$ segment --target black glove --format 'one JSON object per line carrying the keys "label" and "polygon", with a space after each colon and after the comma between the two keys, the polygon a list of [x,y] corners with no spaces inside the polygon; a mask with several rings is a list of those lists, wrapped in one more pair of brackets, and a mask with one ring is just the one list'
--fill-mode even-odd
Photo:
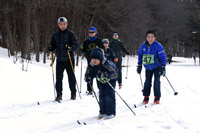
{"label": "black glove", "polygon": [[50,45],[48,48],[49,51],[54,51],[56,49],[54,48]]}
{"label": "black glove", "polygon": [[72,46],[71,46],[66,45],[66,49],[67,51],[71,51],[75,48]]}
{"label": "black glove", "polygon": [[137,69],[137,73],[140,74],[141,74],[142,66],[141,64],[138,64]]}
{"label": "black glove", "polygon": [[164,65],[163,64],[160,68],[160,70],[159,74],[163,76],[163,78],[166,74],[166,70]]}

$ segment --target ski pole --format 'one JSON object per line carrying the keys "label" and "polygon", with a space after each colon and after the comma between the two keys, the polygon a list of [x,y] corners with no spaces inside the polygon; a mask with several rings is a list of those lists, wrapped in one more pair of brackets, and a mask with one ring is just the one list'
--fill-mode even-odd
{"label": "ski pole", "polygon": [[165,76],[167,80],[174,92],[174,95],[178,95],[178,91],[177,93],[175,90],[168,79],[166,75],[163,76]]}
{"label": "ski pole", "polygon": [[81,66],[80,79],[80,92],[81,94],[82,82],[82,56],[81,59]]}
{"label": "ski pole", "polygon": [[136,115],[132,109],[130,107],[124,100],[118,93],[115,89],[110,83],[109,81],[108,83],[109,85],[115,92],[121,99],[127,106],[131,111],[134,115]]}
{"label": "ski pole", "polygon": [[82,99],[80,93],[79,89],[75,75],[75,74],[72,62],[71,57],[69,52],[68,50],[68,55],[70,60],[71,66],[74,76],[77,87],[80,99]]}
{"label": "ski pole", "polygon": [[127,67],[126,76],[126,80],[128,76],[128,68],[129,60],[129,56],[128,54],[127,61]]}
{"label": "ski pole", "polygon": [[51,58],[52,70],[53,81],[54,91],[54,95],[56,98],[56,91],[55,84],[54,75],[53,62],[53,54],[54,53],[50,52]]}
{"label": "ski pole", "polygon": [[140,75],[140,79],[142,87],[142,92],[144,88],[142,80],[141,74],[138,75]]}
{"label": "ski pole", "polygon": [[[91,86],[93,93],[94,91],[94,95],[98,104],[99,104],[99,103],[96,93],[94,90],[94,89],[90,82],[89,81],[90,88]],[[101,105],[99,105],[99,106],[100,106]]]}

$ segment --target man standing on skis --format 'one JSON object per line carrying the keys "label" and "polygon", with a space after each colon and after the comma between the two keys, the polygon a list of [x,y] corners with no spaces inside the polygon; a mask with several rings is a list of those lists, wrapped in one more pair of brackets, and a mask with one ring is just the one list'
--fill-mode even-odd
{"label": "man standing on skis", "polygon": [[88,65],[85,76],[85,80],[89,85],[93,79],[96,78],[97,82],[97,85],[99,89],[99,103],[100,109],[98,119],[105,117],[105,119],[110,119],[116,116],[116,106],[115,91],[112,89],[115,88],[116,82],[118,75],[116,66],[112,61],[108,60],[103,56],[102,49],[96,48],[91,52],[91,63]]}
{"label": "man standing on skis", "polygon": [[127,51],[123,44],[119,39],[119,35],[115,32],[113,35],[113,39],[110,43],[109,47],[112,49],[115,54],[115,55],[118,60],[116,63],[116,65],[118,69],[118,80],[119,88],[123,87],[122,86],[122,56],[121,51],[126,54],[128,55],[131,53]]}
{"label": "man standing on skis", "polygon": [[140,74],[141,74],[142,67],[142,63],[146,69],[145,74],[146,77],[144,85],[143,94],[144,98],[143,103],[146,104],[148,103],[151,89],[153,74],[154,76],[154,97],[155,95],[154,103],[159,104],[160,102],[161,93],[160,88],[160,77],[161,75],[165,76],[166,72],[165,68],[166,64],[166,55],[162,45],[158,42],[156,40],[156,36],[155,31],[147,31],[146,36],[146,42],[143,43],[140,48],[138,52],[138,60],[137,73]]}
{"label": "man standing on skis", "polygon": [[[58,20],[58,25],[59,29],[58,31],[54,33],[52,38],[51,43],[48,49],[49,51],[53,51],[56,50],[57,63],[56,64],[56,88],[57,96],[55,100],[58,101],[62,100],[62,93],[63,89],[62,87],[63,73],[65,69],[66,69],[68,76],[69,87],[71,92],[71,99],[74,100],[76,99],[76,89],[75,87],[76,83],[74,71],[74,60],[75,62],[74,55],[74,51],[77,49],[78,45],[77,40],[73,32],[67,29],[68,23],[67,19],[64,17],[60,17]],[[72,65],[71,63],[72,60]],[[73,69],[72,67],[73,65]]]}
{"label": "man standing on skis", "polygon": [[[94,27],[90,27],[88,30],[88,35],[89,35],[88,39],[84,41],[82,45],[80,47],[81,51],[84,53],[87,60],[88,66],[91,60],[90,54],[93,49],[96,48],[101,48],[103,49],[104,47],[102,41],[102,40],[97,37],[97,29]],[[90,85],[88,83],[87,86],[87,94],[90,95],[92,94],[92,90]],[[91,80],[91,85],[93,85],[93,83]]]}

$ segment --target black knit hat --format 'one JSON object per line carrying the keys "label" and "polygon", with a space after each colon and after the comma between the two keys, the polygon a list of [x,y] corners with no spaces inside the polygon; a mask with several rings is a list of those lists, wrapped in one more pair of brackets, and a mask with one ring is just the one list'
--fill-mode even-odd
{"label": "black knit hat", "polygon": [[104,56],[103,58],[103,54],[101,50],[102,49],[96,48],[94,48],[91,53],[90,56],[92,58],[99,59],[102,63]]}

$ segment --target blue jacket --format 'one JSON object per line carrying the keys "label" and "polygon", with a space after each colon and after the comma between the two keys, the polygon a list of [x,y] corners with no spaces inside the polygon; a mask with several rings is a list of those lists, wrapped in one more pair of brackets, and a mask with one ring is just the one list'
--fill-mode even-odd
{"label": "blue jacket", "polygon": [[138,52],[138,64],[143,64],[146,69],[149,70],[153,70],[161,66],[162,65],[166,66],[166,55],[162,45],[159,42],[155,41],[154,42],[154,43],[150,45],[149,46],[148,42],[144,42],[141,46]]}
{"label": "blue jacket", "polygon": [[85,81],[88,82],[92,81],[92,80],[98,76],[98,77],[102,77],[102,75],[106,75],[106,77],[107,77],[111,80],[117,80],[118,78],[118,71],[116,66],[112,61],[106,60],[104,57],[104,59],[100,65],[96,66],[94,66],[91,62],[88,66],[85,74]]}

